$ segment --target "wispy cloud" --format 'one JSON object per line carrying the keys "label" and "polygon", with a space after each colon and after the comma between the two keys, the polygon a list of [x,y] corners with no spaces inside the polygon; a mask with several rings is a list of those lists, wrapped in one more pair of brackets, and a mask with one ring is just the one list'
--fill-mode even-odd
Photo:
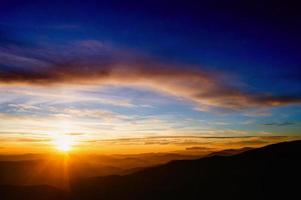
{"label": "wispy cloud", "polygon": [[110,85],[126,87],[141,88],[173,96],[193,103],[201,110],[207,110],[211,108],[219,108],[231,110],[239,110],[251,108],[263,108],[295,104],[301,104],[301,96],[295,95],[273,95],[266,93],[254,93],[242,90],[219,80],[218,74],[202,70],[198,66],[194,66],[176,63],[168,63],[125,50],[117,50],[111,47],[106,46],[101,42],[92,40],[71,43],[63,45],[43,46],[37,48],[31,49],[11,47],[1,48],[0,53],[1,59],[0,64],[8,67],[1,67],[0,72],[0,84],[5,85],[18,84],[36,86],[67,85]]}
{"label": "wispy cloud", "polygon": [[172,145],[177,146],[183,148],[187,150],[208,150],[213,148],[217,149],[226,148],[238,148],[247,146],[251,147],[255,147],[284,141],[296,140],[300,137],[286,136],[270,136],[236,137],[213,137],[191,136],[159,136],[157,137],[131,138],[116,139],[104,140],[99,140],[87,141],[88,143],[93,142],[91,143],[96,143],[104,145],[136,145],[141,146],[150,145],[156,145],[165,146]]}
{"label": "wispy cloud", "polygon": [[250,117],[263,117],[270,116],[271,114],[267,109],[261,110],[263,109],[257,109],[253,110],[244,112],[244,115]]}
{"label": "wispy cloud", "polygon": [[56,25],[52,25],[42,26],[42,28],[50,29],[61,30],[80,30],[81,28],[81,26],[76,24],[54,24]]}

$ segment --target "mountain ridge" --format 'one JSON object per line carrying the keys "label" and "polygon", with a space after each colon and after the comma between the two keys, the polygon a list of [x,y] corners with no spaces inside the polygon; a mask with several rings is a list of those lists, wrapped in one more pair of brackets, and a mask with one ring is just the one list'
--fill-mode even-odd
{"label": "mountain ridge", "polygon": [[196,160],[188,160],[172,161],[164,165],[145,169],[141,171],[128,175],[122,176],[114,176],[98,178],[93,178],[86,180],[81,180],[81,182],[73,187],[73,199],[79,199],[86,197],[89,199],[104,199],[108,200],[113,199],[180,199],[199,199],[203,198],[218,199],[222,198],[239,199],[246,194],[250,195],[243,199],[266,198],[273,196],[284,196],[294,194],[296,187],[293,183],[294,179],[296,182],[300,176],[300,163],[301,141],[295,141],[291,142],[270,145],[262,148],[252,150],[233,156],[220,156],[216,155]]}
{"label": "mountain ridge", "polygon": [[22,186],[4,185],[0,186],[1,199],[6,200],[22,199],[24,196],[28,200],[79,200],[83,199],[96,200],[117,200],[121,199],[126,200],[138,199],[142,200],[161,199],[183,200],[204,199],[246,199],[244,200],[284,198],[285,199],[294,199],[298,194],[299,188],[298,181],[301,180],[301,140],[296,141],[284,142],[246,151],[232,156],[224,155],[213,155],[203,158],[192,160],[175,160],[168,163],[153,167],[145,168],[137,172],[125,175],[115,175],[100,177],[84,178],[73,181],[68,192],[49,186],[42,185],[30,186]]}

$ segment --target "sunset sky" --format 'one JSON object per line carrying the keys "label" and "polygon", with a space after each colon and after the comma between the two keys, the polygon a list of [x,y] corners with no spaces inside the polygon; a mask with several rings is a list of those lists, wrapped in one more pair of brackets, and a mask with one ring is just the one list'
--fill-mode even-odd
{"label": "sunset sky", "polygon": [[268,141],[276,141],[300,135],[301,121],[301,48],[301,30],[300,11],[291,7],[276,3],[272,5],[263,3],[259,5],[238,1],[205,1],[199,4],[187,3],[162,3],[162,1],[111,1],[104,3],[87,1],[69,3],[58,1],[30,1],[0,1],[0,153],[24,153],[49,151],[62,140],[66,140],[80,151],[100,150],[106,149],[116,153],[123,147],[126,152],[164,150],[176,150],[180,147],[205,144],[204,137],[222,146],[215,138],[230,136],[231,144],[239,146],[241,141],[245,141],[245,145],[258,145]]}

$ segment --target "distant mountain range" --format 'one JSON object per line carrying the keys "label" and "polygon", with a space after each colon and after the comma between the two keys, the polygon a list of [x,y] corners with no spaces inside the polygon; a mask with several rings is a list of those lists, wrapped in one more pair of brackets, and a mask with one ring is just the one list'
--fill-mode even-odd
{"label": "distant mountain range", "polygon": [[301,178],[301,141],[292,141],[267,146],[262,148],[254,149],[244,149],[243,153],[229,156],[228,153],[232,151],[211,155],[205,158],[193,160],[177,160],[155,167],[145,168],[140,171],[130,174],[121,176],[119,175],[78,179],[72,183],[71,190],[67,192],[47,186],[0,186],[1,200],[23,199],[30,200],[46,200],[50,199],[57,200],[65,199],[80,200],[140,200],[169,199],[174,200],[211,199],[241,199],[245,200],[266,199],[299,199],[300,182]]}
{"label": "distant mountain range", "polygon": [[[146,154],[122,155],[73,155],[69,156],[68,169],[69,178],[84,177],[90,177],[114,175],[123,175],[132,173],[148,167],[164,164],[172,160],[196,159],[209,154],[185,155],[178,153],[148,153]],[[65,159],[64,155],[51,155],[26,154],[22,155],[0,155],[0,185],[49,185],[61,188],[64,177],[64,165]]]}
{"label": "distant mountain range", "polygon": [[252,150],[233,156],[213,156],[196,160],[185,160],[173,161],[167,164],[161,166],[150,168],[125,176],[113,176],[96,178],[92,178],[80,181],[73,186],[72,197],[74,199],[128,200],[137,199],[149,200],[158,199],[182,199],[184,200],[193,199],[269,199],[275,197],[286,199],[294,194],[299,196],[301,168],[301,141],[293,141],[295,142],[281,143],[272,145],[257,149]]}
{"label": "distant mountain range", "polygon": [[41,186],[15,186],[4,185],[0,186],[0,199],[3,200],[65,200],[69,199],[68,195],[70,195],[68,193],[64,191],[57,188],[55,188],[51,186],[39,185]]}

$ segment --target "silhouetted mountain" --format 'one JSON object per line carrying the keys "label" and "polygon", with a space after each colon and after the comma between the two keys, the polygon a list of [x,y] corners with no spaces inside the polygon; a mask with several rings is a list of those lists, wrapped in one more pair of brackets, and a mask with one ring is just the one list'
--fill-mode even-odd
{"label": "silhouetted mountain", "polygon": [[[149,167],[167,163],[172,160],[187,159],[200,158],[196,156],[176,154],[177,153],[146,153],[148,154],[118,155],[71,155],[68,162],[69,178],[80,177],[90,177],[114,175],[124,175],[139,171],[142,169]],[[35,154],[24,154],[22,155],[0,155],[0,185],[49,185],[57,187],[63,187],[62,184],[64,177],[65,158],[61,155],[52,155],[54,156]]]}
{"label": "silhouetted mountain", "polygon": [[213,156],[195,160],[185,160],[173,161],[167,164],[156,167],[146,169],[129,175],[121,176],[111,176],[78,180],[72,187],[72,199],[127,200],[137,199],[142,200],[165,199],[181,199],[185,200],[194,199],[269,199],[277,198],[288,199],[298,199],[301,176],[301,141],[294,141],[271,145],[261,148],[252,150],[233,156]]}
{"label": "silhouetted mountain", "polygon": [[220,151],[214,152],[209,154],[208,156],[230,156],[239,154],[253,149],[255,148],[247,147],[243,147],[245,148],[233,149],[227,149]]}
{"label": "silhouetted mountain", "polygon": [[50,186],[0,186],[0,199],[3,200],[67,200],[68,196],[66,192]]}
{"label": "silhouetted mountain", "polygon": [[63,163],[62,159],[58,158],[57,160],[48,160],[44,159],[34,160],[29,160],[7,161],[0,161],[0,185],[49,185],[57,187],[63,187],[64,172]]}
{"label": "silhouetted mountain", "polygon": [[[284,199],[298,199],[299,193],[299,183],[301,176],[301,141],[288,142],[276,144],[257,149],[250,150],[241,154],[229,156],[227,151],[226,156],[216,155],[212,155],[208,157],[196,160],[182,160],[172,161],[167,164],[155,167],[142,169],[141,171],[122,176],[115,175],[111,176],[79,179],[71,185],[71,191],[67,192],[50,186],[26,186],[0,185],[0,200],[68,200],[68,199],[79,200],[87,199],[92,200],[128,200],[137,199],[141,200],[162,199],[182,200],[199,199],[242,199],[246,200],[279,198]],[[16,166],[21,167],[25,164],[29,166],[33,164],[29,162],[15,162]],[[230,153],[234,153],[231,149]],[[9,162],[7,164],[11,166]]]}
{"label": "silhouetted mountain", "polygon": [[37,160],[42,159],[47,155],[41,154],[32,154],[28,153],[30,154],[22,154],[12,155],[8,154],[4,155],[0,155],[0,161],[16,161],[33,160]]}

